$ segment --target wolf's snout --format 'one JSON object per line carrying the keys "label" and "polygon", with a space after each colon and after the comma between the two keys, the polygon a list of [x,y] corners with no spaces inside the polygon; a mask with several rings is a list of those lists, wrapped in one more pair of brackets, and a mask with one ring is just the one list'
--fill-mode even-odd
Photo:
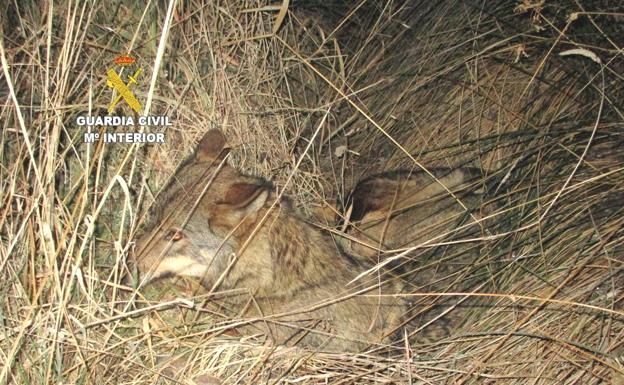
{"label": "wolf's snout", "polygon": [[123,271],[123,274],[121,282],[124,286],[134,287],[135,279],[138,275],[138,271],[136,261],[136,250],[131,250],[128,254],[126,261],[125,267]]}

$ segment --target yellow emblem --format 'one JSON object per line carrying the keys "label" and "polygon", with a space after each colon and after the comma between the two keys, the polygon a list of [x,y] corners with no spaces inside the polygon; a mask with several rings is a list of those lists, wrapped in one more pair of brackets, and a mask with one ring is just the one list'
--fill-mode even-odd
{"label": "yellow emblem", "polygon": [[130,86],[137,83],[137,78],[141,72],[141,68],[137,69],[134,75],[128,77],[129,79],[127,83],[124,82],[116,72],[110,67],[107,72],[107,86],[114,89],[118,94],[109,106],[108,113],[111,115],[115,107],[123,98],[133,110],[139,113],[141,109],[141,104],[130,89]]}

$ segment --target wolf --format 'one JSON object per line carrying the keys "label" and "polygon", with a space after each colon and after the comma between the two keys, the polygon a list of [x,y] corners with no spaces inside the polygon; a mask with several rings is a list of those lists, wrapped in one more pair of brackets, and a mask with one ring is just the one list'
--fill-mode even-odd
{"label": "wolf", "polygon": [[210,130],[205,135],[194,152],[179,168],[152,206],[153,218],[136,241],[135,253],[129,258],[139,277],[139,287],[166,276],[190,276],[199,279],[206,290],[212,293],[216,290],[245,292],[229,299],[248,323],[242,328],[244,332],[259,331],[267,335],[272,343],[302,346],[318,350],[338,352],[358,351],[372,345],[390,343],[402,323],[406,304],[392,295],[399,291],[399,283],[381,273],[354,281],[358,273],[371,266],[354,259],[337,249],[330,236],[307,222],[293,207],[288,198],[276,193],[269,182],[262,178],[245,174],[226,164],[227,150],[225,136],[218,130]]}

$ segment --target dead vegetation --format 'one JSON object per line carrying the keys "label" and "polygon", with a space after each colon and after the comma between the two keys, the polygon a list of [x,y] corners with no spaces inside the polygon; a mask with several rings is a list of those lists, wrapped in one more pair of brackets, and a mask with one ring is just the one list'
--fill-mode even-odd
{"label": "dead vegetation", "polygon": [[[624,108],[623,7],[616,1],[460,1],[292,2],[289,6],[264,2],[149,2],[147,8],[130,1],[111,4],[66,1],[56,4],[27,1],[2,4],[0,144],[0,294],[0,383],[95,383],[110,384],[186,383],[278,384],[414,383],[624,384],[624,204]],[[328,202],[345,212],[348,192],[361,177],[385,170],[469,166],[482,170],[483,206],[496,206],[483,227],[466,221],[464,231],[442,235],[416,248],[389,250],[387,254],[402,262],[413,284],[403,295],[411,301],[416,321],[405,332],[404,344],[390,353],[330,354],[265,345],[263,337],[236,335],[237,318],[227,318],[193,282],[168,282],[139,295],[122,287],[118,282],[138,224],[152,197],[204,131],[220,127],[233,143],[232,162],[249,172],[265,176],[290,195],[302,211],[311,213]],[[137,58],[144,71],[133,89],[146,113],[170,116],[165,145],[85,144],[76,116],[104,114],[112,99],[105,75],[114,58],[126,52]],[[469,259],[451,244],[467,240],[476,251]],[[108,131],[131,131],[140,127],[107,127]],[[319,223],[337,233],[336,223]]]}

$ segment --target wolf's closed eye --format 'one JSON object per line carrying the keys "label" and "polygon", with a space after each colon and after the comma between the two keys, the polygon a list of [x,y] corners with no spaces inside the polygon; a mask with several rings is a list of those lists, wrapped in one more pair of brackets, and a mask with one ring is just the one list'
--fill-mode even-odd
{"label": "wolf's closed eye", "polygon": [[178,241],[182,239],[184,235],[183,234],[180,230],[176,229],[171,229],[166,233],[165,238],[165,239],[174,242]]}

